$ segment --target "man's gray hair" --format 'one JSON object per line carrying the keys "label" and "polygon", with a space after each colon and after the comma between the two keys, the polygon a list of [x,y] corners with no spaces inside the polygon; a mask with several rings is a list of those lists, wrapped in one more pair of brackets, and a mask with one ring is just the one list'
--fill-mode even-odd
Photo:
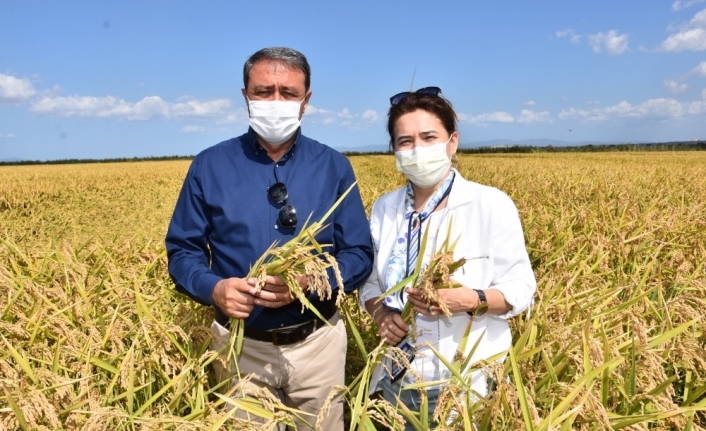
{"label": "man's gray hair", "polygon": [[306,58],[303,54],[293,49],[285,47],[268,47],[260,50],[251,55],[245,63],[243,71],[244,86],[247,90],[250,71],[255,64],[260,61],[274,61],[282,63],[289,67],[295,68],[301,70],[305,76],[305,89],[308,91],[310,87],[310,82],[311,72],[310,67]]}

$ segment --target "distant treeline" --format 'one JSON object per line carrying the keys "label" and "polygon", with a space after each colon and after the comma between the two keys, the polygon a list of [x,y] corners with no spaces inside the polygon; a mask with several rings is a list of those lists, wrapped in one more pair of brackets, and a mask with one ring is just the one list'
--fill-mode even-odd
{"label": "distant treeline", "polygon": [[[637,152],[660,151],[706,151],[706,141],[677,141],[679,142],[655,143],[595,144],[578,146],[527,146],[521,145],[466,148],[459,148],[458,152],[462,154],[523,153],[546,153],[569,152]],[[103,163],[136,162],[149,161],[192,160],[195,156],[183,156],[174,155],[160,157],[96,159],[68,159],[44,161],[14,161],[0,162],[0,166],[5,165],[33,165],[56,164]],[[351,156],[390,154],[388,152],[366,152],[344,151],[344,155]]]}
{"label": "distant treeline", "polygon": [[[578,146],[529,146],[521,145],[482,147],[472,148],[460,147],[457,153],[466,154],[518,153],[545,153],[568,152],[635,152],[658,151],[706,151],[706,141],[685,141],[683,142],[651,143],[599,144],[594,144]],[[344,152],[347,156],[365,155],[386,154],[381,152]]]}
{"label": "distant treeline", "polygon": [[636,152],[659,151],[702,151],[706,150],[706,141],[688,141],[684,142],[652,143],[640,144],[624,143],[626,144],[600,144],[592,145],[558,147],[552,146],[526,146],[516,145],[504,147],[459,148],[458,152],[466,154],[507,153],[543,153],[566,152]]}
{"label": "distant treeline", "polygon": [[18,161],[0,162],[0,166],[5,165],[36,165],[59,164],[73,164],[96,163],[109,163],[132,162],[157,161],[186,160],[191,160],[196,156],[181,156],[173,155],[171,156],[149,157],[140,158],[136,157],[128,158],[93,159],[67,159],[43,161]]}

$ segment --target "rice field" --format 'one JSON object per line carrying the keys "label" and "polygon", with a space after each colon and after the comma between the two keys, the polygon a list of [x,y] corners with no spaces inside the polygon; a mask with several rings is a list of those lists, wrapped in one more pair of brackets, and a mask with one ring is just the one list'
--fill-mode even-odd
{"label": "rice field", "polygon": [[[530,315],[512,321],[515,344],[503,366],[493,367],[499,387],[488,400],[464,403],[463,378],[449,384],[449,395],[438,412],[438,429],[465,429],[473,421],[479,429],[536,430],[706,430],[706,336],[704,332],[706,297],[706,152],[663,153],[602,153],[498,155],[461,155],[458,168],[466,178],[505,190],[519,209],[539,289]],[[212,313],[175,292],[167,273],[163,238],[189,161],[150,162],[0,167],[0,430],[180,430],[263,429],[262,425],[229,421],[210,371],[212,362],[222,360],[208,348]],[[361,396],[358,375],[369,367],[379,341],[368,317],[360,313],[352,297],[343,306],[351,323],[347,369],[348,428],[370,429],[372,421],[396,425],[406,413]],[[404,184],[390,155],[351,157],[367,210],[382,193]],[[265,419],[278,420],[287,415],[273,406]]]}

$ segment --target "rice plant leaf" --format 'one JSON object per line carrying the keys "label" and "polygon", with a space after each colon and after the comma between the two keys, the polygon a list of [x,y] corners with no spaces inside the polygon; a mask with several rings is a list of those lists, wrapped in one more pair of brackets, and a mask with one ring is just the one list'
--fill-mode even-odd
{"label": "rice plant leaf", "polygon": [[95,356],[91,356],[89,359],[89,362],[94,365],[95,365],[100,368],[111,373],[112,374],[118,374],[119,370],[115,367],[108,363]]}
{"label": "rice plant leaf", "polygon": [[418,277],[418,273],[415,271],[412,275],[402,280],[389,289],[378,298],[377,302],[381,302],[385,298],[398,291],[405,287],[412,282]]}
{"label": "rice plant leaf", "polygon": [[9,392],[3,383],[2,387],[6,397],[6,399],[18,422],[19,422],[20,428],[24,431],[30,430],[25,417],[22,411],[19,407],[14,400],[13,395]]}
{"label": "rice plant leaf", "polygon": [[[274,412],[268,410],[262,407],[260,402],[253,398],[246,397],[244,398],[233,398],[225,396],[221,394],[217,394],[215,395],[227,404],[263,419],[271,420],[274,416]],[[282,405],[278,405],[277,408],[283,410],[288,410],[291,412],[305,413],[287,407]],[[294,426],[294,422],[289,419],[283,419],[280,423],[290,426]]]}
{"label": "rice plant leaf", "polygon": [[702,322],[704,317],[698,317],[694,319],[677,327],[662,334],[654,337],[648,341],[647,346],[650,348],[654,348],[671,339],[675,337],[686,330],[690,327],[698,322]]}
{"label": "rice plant leaf", "polygon": [[463,381],[463,377],[460,370],[456,369],[452,363],[442,354],[435,348],[429,343],[427,346],[451,372],[455,378],[456,378],[460,381]]}
{"label": "rice plant leaf", "polygon": [[396,395],[395,397],[398,408],[407,421],[413,426],[415,430],[420,431],[427,431],[429,428],[428,424],[423,424],[414,412],[409,409]]}
{"label": "rice plant leaf", "polygon": [[574,382],[574,387],[569,391],[561,402],[554,407],[550,413],[540,424],[537,428],[539,430],[549,430],[550,424],[554,424],[557,418],[564,414],[567,408],[575,402],[578,395],[594,382],[594,380],[602,373],[605,368],[614,368],[623,362],[623,358],[619,358],[608,363],[605,363],[583,375]]}
{"label": "rice plant leaf", "polygon": [[[695,402],[706,393],[706,384],[704,384],[699,387],[691,390],[690,397],[684,401],[684,405],[689,405]],[[698,405],[706,405],[706,397],[703,397]],[[675,375],[671,377],[679,377]]]}
{"label": "rice plant leaf", "polygon": [[188,375],[191,370],[190,365],[182,370],[180,374],[171,379],[167,384],[163,386],[151,397],[143,403],[143,404],[135,413],[136,416],[141,416],[144,411],[148,408],[160,397],[165,393],[173,386],[177,383],[181,381],[184,377]]}
{"label": "rice plant leaf", "polygon": [[520,404],[525,426],[527,430],[532,431],[535,429],[529,410],[529,406],[526,392],[525,391],[523,380],[520,371],[514,348],[509,348],[509,357],[514,377],[518,400]]}
{"label": "rice plant leaf", "polygon": [[151,312],[145,303],[142,295],[139,290],[135,289],[135,297],[138,309],[143,314],[147,317],[161,329],[162,334],[168,338],[171,342],[180,352],[184,357],[189,357],[187,350],[179,343],[171,332],[164,325],[161,320],[156,318]]}
{"label": "rice plant leaf", "polygon": [[419,420],[424,430],[428,430],[430,427],[428,413],[429,406],[429,402],[427,394],[425,390],[420,390],[419,395],[421,399],[421,402],[419,414]]}
{"label": "rice plant leaf", "polygon": [[1,333],[0,336],[10,352],[11,355],[15,361],[21,368],[34,384],[37,385],[38,381],[28,360],[23,357],[7,340]]}
{"label": "rice plant leaf", "polygon": [[449,380],[447,379],[442,379],[444,380],[424,381],[409,384],[403,387],[402,390],[413,390],[435,386],[448,384]]}
{"label": "rice plant leaf", "polygon": [[657,412],[648,414],[634,415],[623,415],[610,417],[611,423],[614,430],[618,430],[639,423],[644,422],[661,421],[676,416],[686,414],[694,410],[683,408],[678,408],[670,410]]}
{"label": "rice plant leaf", "polygon": [[364,341],[359,331],[357,322],[354,322],[352,318],[348,312],[341,312],[341,314],[344,318],[346,322],[346,327],[349,333],[351,333],[362,356],[367,358],[368,354]]}
{"label": "rice plant leaf", "polygon": [[348,187],[348,188],[337,200],[334,204],[328,211],[317,223],[321,224],[327,220],[333,212],[340,204],[343,200],[357,184],[359,182],[355,181]]}

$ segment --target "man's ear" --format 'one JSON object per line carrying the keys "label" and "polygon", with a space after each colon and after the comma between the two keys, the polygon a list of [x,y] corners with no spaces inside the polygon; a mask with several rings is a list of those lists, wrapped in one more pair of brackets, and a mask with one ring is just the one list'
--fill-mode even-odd
{"label": "man's ear", "polygon": [[248,112],[249,116],[250,115],[248,99],[246,89],[242,87],[241,92],[244,98]]}
{"label": "man's ear", "polygon": [[305,112],[306,108],[308,105],[312,92],[311,90],[308,90],[304,99],[301,105],[299,117],[299,120],[301,120]]}

